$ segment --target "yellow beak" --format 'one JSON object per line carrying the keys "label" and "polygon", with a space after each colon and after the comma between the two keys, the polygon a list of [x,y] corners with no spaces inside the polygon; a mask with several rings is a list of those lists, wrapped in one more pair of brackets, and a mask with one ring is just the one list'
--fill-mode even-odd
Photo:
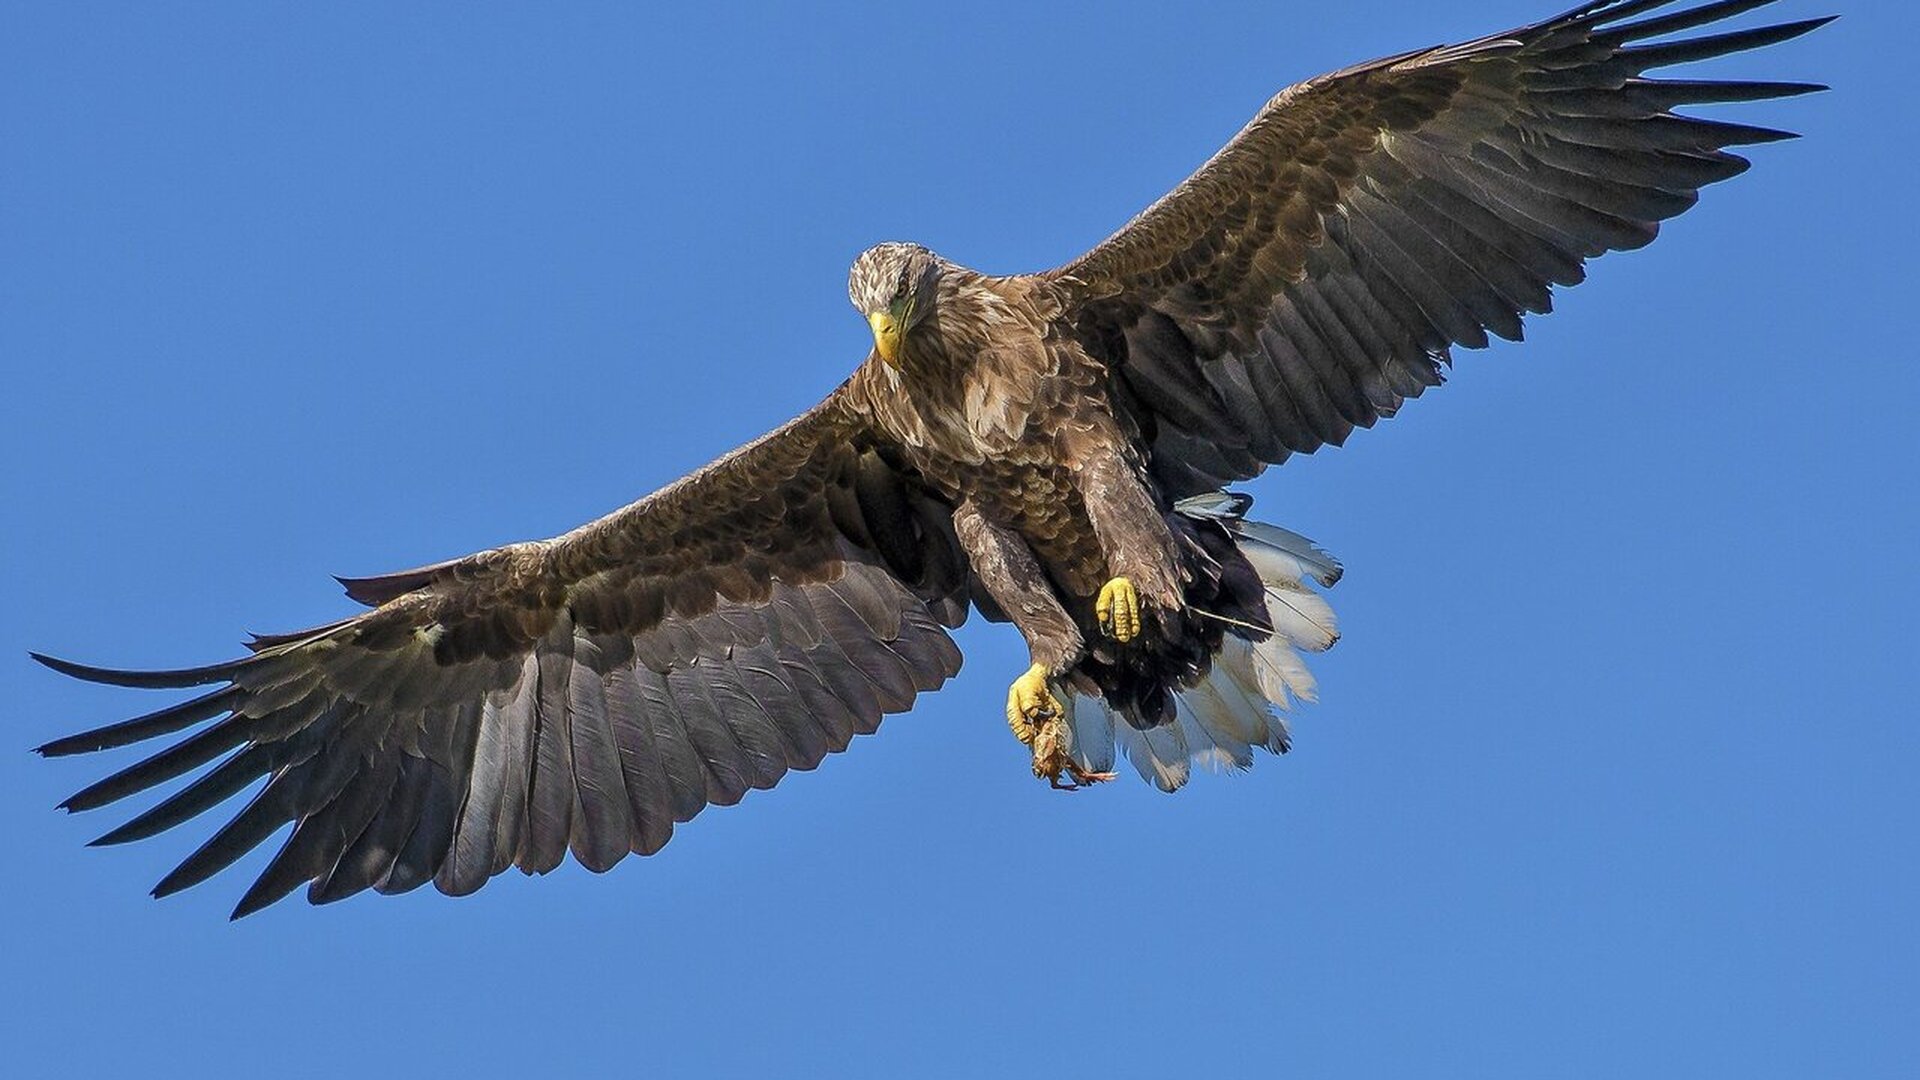
{"label": "yellow beak", "polygon": [[873,333],[876,350],[884,361],[894,367],[899,368],[899,354],[902,332],[901,326],[891,313],[882,311],[869,314],[869,322]]}

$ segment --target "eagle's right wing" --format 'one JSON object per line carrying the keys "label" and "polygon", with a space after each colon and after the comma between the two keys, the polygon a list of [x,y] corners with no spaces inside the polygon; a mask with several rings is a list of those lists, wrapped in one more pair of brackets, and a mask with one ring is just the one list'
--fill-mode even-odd
{"label": "eagle's right wing", "polygon": [[158,712],[48,743],[42,753],[61,755],[119,747],[198,727],[188,736],[72,796],[68,810],[100,807],[213,763],[209,770],[97,842],[143,839],[205,812],[264,778],[252,801],[154,889],[161,896],[204,880],[292,822],[294,830],[234,911],[238,918],[307,883],[314,903],[364,891],[401,892],[432,880],[444,893],[468,894],[511,865],[536,874],[557,867],[568,851],[593,871],[665,845],[675,824],[815,764],[958,671],[961,656],[945,631],[966,617],[966,565],[945,503],[887,461],[864,424],[838,393],[800,419],[633,505],[554,540],[499,548],[417,571],[345,582],[351,595],[376,609],[322,629],[254,641],[253,656],[189,671],[124,672],[40,658],[59,671],[92,681],[151,689],[214,685],[213,691]]}

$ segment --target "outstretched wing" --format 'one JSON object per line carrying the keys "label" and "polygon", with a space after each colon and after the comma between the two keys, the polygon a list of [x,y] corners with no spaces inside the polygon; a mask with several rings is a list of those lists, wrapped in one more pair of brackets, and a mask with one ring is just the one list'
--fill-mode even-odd
{"label": "outstretched wing", "polygon": [[892,465],[837,394],[798,420],[627,508],[551,541],[515,545],[389,577],[345,581],[350,594],[376,609],[311,632],[257,639],[247,658],[187,671],[120,672],[41,658],[58,670],[91,681],[157,689],[219,684],[193,700],[42,746],[49,756],[109,749],[201,726],[169,747],[75,794],[65,808],[94,809],[218,761],[185,787],[96,842],[108,844],[148,837],[210,809],[264,777],[268,781],[239,813],[155,887],[161,896],[202,881],[293,822],[292,833],[233,913],[238,918],[309,882],[310,901],[332,901],[369,888],[399,893],[431,880],[446,894],[468,894],[511,865],[543,873],[572,853],[595,872],[665,845],[675,824],[818,763],[958,671],[961,656],[943,628],[965,619],[966,567],[945,505]]}
{"label": "outstretched wing", "polygon": [[1744,172],[1749,163],[1725,148],[1790,137],[1781,131],[1674,115],[1676,105],[1785,97],[1822,88],[1806,84],[1647,79],[1648,70],[1769,45],[1811,31],[1826,19],[1648,43],[1766,5],[1771,0],[1728,0],[1629,22],[1671,0],[1613,0],[1500,35],[1371,62],[1281,92],[1199,172],[1081,259],[1048,275],[1073,299],[1078,337],[1117,372],[1116,389],[1151,442],[1157,476],[1176,498],[1249,477],[1290,454],[1337,444],[1438,382],[1451,345],[1485,346],[1489,334],[1519,340],[1522,312],[1548,312],[1551,286],[1581,282],[1585,259],[1650,243],[1660,222],[1691,207],[1701,186]]}

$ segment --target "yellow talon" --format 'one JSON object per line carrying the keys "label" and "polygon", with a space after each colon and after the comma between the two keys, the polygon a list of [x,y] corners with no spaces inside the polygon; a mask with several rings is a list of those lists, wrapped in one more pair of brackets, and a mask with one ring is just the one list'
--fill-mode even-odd
{"label": "yellow talon", "polygon": [[[1047,780],[1056,789],[1068,790],[1113,779],[1113,772],[1087,772],[1074,763],[1068,751],[1064,707],[1049,689],[1049,669],[1036,663],[1010,686],[1006,711],[1009,725],[1018,739],[1031,748],[1033,775]],[[1062,782],[1063,773],[1069,778]]]}
{"label": "yellow talon", "polygon": [[1049,671],[1044,665],[1034,664],[1028,671],[1013,682],[1009,689],[1006,710],[1008,722],[1016,737],[1024,744],[1032,745],[1043,725],[1062,716],[1064,708],[1051,692],[1048,683]]}
{"label": "yellow talon", "polygon": [[1119,642],[1125,643],[1137,636],[1141,628],[1141,607],[1137,591],[1127,577],[1115,577],[1103,586],[1096,601],[1095,612],[1100,626]]}

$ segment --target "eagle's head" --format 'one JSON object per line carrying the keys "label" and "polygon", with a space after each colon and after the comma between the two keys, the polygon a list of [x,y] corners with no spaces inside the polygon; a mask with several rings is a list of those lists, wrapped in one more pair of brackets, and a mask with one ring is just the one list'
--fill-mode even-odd
{"label": "eagle's head", "polygon": [[880,358],[896,368],[901,364],[902,345],[913,326],[930,314],[944,261],[925,247],[912,243],[890,242],[874,246],[863,252],[854,262],[849,277],[849,298],[857,310],[868,320]]}

